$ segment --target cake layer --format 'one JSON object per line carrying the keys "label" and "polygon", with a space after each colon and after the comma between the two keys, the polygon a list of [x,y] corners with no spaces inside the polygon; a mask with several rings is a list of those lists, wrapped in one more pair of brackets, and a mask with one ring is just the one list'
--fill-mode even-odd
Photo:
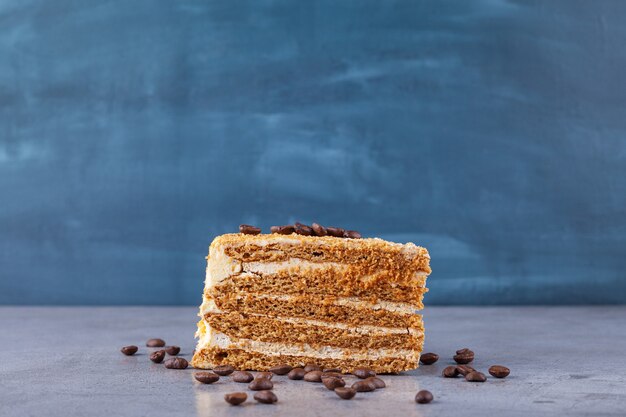
{"label": "cake layer", "polygon": [[205,322],[213,329],[230,337],[247,339],[265,342],[304,343],[316,347],[328,346],[337,347],[347,347],[361,349],[378,349],[393,346],[400,349],[413,349],[422,343],[423,337],[423,327],[407,328],[395,328],[371,326],[351,326],[340,323],[332,323],[314,320],[291,318],[273,318],[257,315],[244,315],[237,313],[205,313],[204,318]]}

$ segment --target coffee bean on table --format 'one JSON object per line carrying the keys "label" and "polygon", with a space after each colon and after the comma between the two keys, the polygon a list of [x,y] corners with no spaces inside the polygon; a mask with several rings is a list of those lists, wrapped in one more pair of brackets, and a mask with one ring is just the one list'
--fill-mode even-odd
{"label": "coffee bean on table", "polygon": [[349,230],[344,232],[344,236],[345,238],[360,239],[362,238],[361,234],[359,232],[351,230]]}
{"label": "coffee bean on table", "polygon": [[431,392],[427,390],[421,390],[416,394],[415,399],[416,402],[421,404],[425,404],[430,403],[433,399],[434,398]]}
{"label": "coffee bean on table", "polygon": [[341,398],[347,400],[351,399],[355,396],[357,391],[355,389],[348,387],[338,387],[340,388],[335,388],[335,393]]}
{"label": "coffee bean on table", "polygon": [[473,361],[474,359],[474,352],[469,349],[465,348],[456,351],[456,355],[454,355],[453,359],[459,364],[467,364]]}
{"label": "coffee bean on table", "polygon": [[256,378],[249,384],[248,388],[253,391],[270,390],[273,388],[273,383],[270,379],[266,378]]}
{"label": "coffee bean on table", "polygon": [[181,349],[179,348],[181,347],[176,346],[169,346],[165,348],[166,353],[173,356],[178,355]]}
{"label": "coffee bean on table", "polygon": [[341,228],[335,227],[326,227],[326,230],[329,236],[337,237],[342,238],[344,235],[345,230]]}
{"label": "coffee bean on table", "polygon": [[218,381],[219,380],[219,376],[212,372],[204,371],[200,372],[196,372],[193,377],[198,381],[205,384],[211,384]]}
{"label": "coffee bean on table", "polygon": [[152,362],[156,363],[160,363],[164,360],[166,352],[164,351],[166,350],[157,350],[159,351],[152,352],[149,357]]}
{"label": "coffee bean on table", "polygon": [[[234,382],[241,383],[249,383],[254,380],[254,379],[253,375],[249,372],[245,371],[237,371],[232,374],[231,378]],[[217,373],[214,368],[213,372]]]}
{"label": "coffee bean on table", "polygon": [[370,392],[375,390],[376,389],[376,385],[371,380],[365,379],[366,380],[361,380],[354,383],[351,387],[352,388],[356,390],[358,392]]}
{"label": "coffee bean on table", "polygon": [[293,225],[286,225],[282,226],[271,226],[270,231],[271,229],[271,233],[274,233],[286,235],[294,233],[295,229]]}
{"label": "coffee bean on table", "polygon": [[327,389],[332,390],[339,387],[345,387],[346,383],[345,382],[342,378],[336,377],[324,377],[326,378],[322,378],[322,382]]}
{"label": "coffee bean on table", "polygon": [[271,404],[277,402],[277,396],[271,391],[267,390],[263,390],[254,394],[254,399],[259,402],[265,404]]}
{"label": "coffee bean on table", "polygon": [[437,362],[439,358],[439,355],[435,353],[432,353],[428,352],[430,353],[425,353],[421,355],[420,360],[421,363],[425,365],[431,365]]}
{"label": "coffee bean on table", "polygon": [[343,374],[342,374],[338,372],[332,372],[324,371],[323,373],[322,371],[321,377],[322,379],[326,377],[338,377],[343,378]]}
{"label": "coffee bean on table", "polygon": [[213,368],[212,371],[216,374],[220,376],[227,376],[231,374],[235,371],[234,367],[230,365],[220,365]]}
{"label": "coffee bean on table", "polygon": [[326,229],[322,226],[317,223],[312,223],[311,227],[313,231],[316,236],[326,236],[328,233]]}
{"label": "coffee bean on table", "polygon": [[302,368],[293,368],[287,375],[288,378],[292,380],[302,380],[307,372]]}
{"label": "coffee bean on table", "polygon": [[454,378],[458,376],[459,374],[458,367],[456,366],[447,366],[442,372],[442,376],[448,378]]}
{"label": "coffee bean on table", "polygon": [[321,367],[316,364],[308,363],[310,364],[306,364],[304,368],[304,371],[308,373],[308,372],[315,371],[320,371],[322,370]]}
{"label": "coffee bean on table", "polygon": [[363,379],[376,376],[376,373],[372,370],[368,368],[357,368],[351,373],[353,374],[359,378]]}
{"label": "coffee bean on table", "polygon": [[162,339],[156,338],[152,338],[154,339],[150,339],[146,342],[146,346],[149,347],[164,347],[166,344],[164,340]]}
{"label": "coffee bean on table", "polygon": [[310,226],[297,222],[296,222],[294,226],[295,226],[295,233],[302,235],[308,236],[312,236],[313,234],[313,230]]}
{"label": "coffee bean on table", "polygon": [[317,370],[309,372],[304,375],[304,380],[308,382],[315,382],[317,383],[322,382],[321,377],[322,371]]}
{"label": "coffee bean on table", "polygon": [[507,377],[510,373],[510,371],[507,367],[499,365],[494,365],[490,367],[488,371],[493,377],[498,378],[503,378]]}
{"label": "coffee bean on table", "polygon": [[370,381],[375,385],[376,389],[378,389],[385,388],[386,386],[385,382],[381,379],[377,377],[368,377],[370,378],[366,378],[365,381]]}
{"label": "coffee bean on table", "polygon": [[455,367],[457,371],[460,375],[465,376],[470,373],[476,370],[472,367],[468,365],[459,365]]}
{"label": "coffee bean on table", "polygon": [[239,405],[247,400],[247,394],[244,392],[235,392],[233,393],[229,393],[224,396],[225,401],[232,405]]}
{"label": "coffee bean on table", "polygon": [[290,366],[286,364],[281,364],[283,365],[278,365],[270,368],[270,371],[277,375],[285,375],[289,373],[293,368]]}
{"label": "coffee bean on table", "polygon": [[257,227],[249,225],[244,224],[240,224],[239,229],[240,233],[244,234],[257,235],[261,233],[261,229]]}
{"label": "coffee bean on table", "polygon": [[468,373],[465,377],[466,380],[470,382],[485,382],[487,378],[486,377],[483,373],[477,371],[473,371],[473,372]]}
{"label": "coffee bean on table", "polygon": [[261,378],[272,379],[274,374],[270,372],[259,372],[258,374],[257,372],[256,378]]}
{"label": "coffee bean on table", "polygon": [[327,369],[323,369],[324,374],[325,373],[329,373],[331,372],[341,374],[341,369],[337,368],[325,368]]}
{"label": "coffee bean on table", "polygon": [[188,361],[185,359],[181,357],[175,357],[169,359],[164,362],[165,367],[169,369],[186,369],[188,366]]}
{"label": "coffee bean on table", "polygon": [[138,351],[138,347],[133,345],[129,345],[131,346],[125,346],[120,349],[121,352],[125,355],[129,356],[133,355]]}

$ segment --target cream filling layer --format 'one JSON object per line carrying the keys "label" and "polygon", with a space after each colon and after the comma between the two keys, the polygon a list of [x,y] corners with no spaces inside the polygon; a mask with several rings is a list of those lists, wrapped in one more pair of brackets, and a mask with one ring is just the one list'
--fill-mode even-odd
{"label": "cream filling layer", "polygon": [[273,343],[256,341],[248,339],[242,339],[234,340],[222,333],[207,328],[205,332],[201,337],[198,347],[202,348],[215,347],[223,349],[241,349],[256,352],[265,355],[277,356],[282,355],[337,359],[343,360],[347,359],[366,360],[374,360],[382,358],[395,357],[417,361],[419,358],[419,351],[406,349],[389,349],[385,348],[360,350],[362,349],[339,348],[326,346],[316,348],[307,344],[295,345],[280,343]]}

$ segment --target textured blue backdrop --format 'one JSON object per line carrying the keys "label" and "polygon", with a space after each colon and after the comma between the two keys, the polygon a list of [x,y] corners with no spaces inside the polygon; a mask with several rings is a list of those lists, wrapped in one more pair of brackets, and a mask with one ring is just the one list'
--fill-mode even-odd
{"label": "textured blue backdrop", "polygon": [[196,304],[200,301],[206,249],[214,235],[234,231],[241,222],[266,226],[297,220],[349,226],[367,235],[422,244],[431,250],[433,269],[428,303],[614,303],[626,300],[626,2],[585,1],[517,2],[495,1],[363,1],[279,2],[182,1],[10,0],[0,4],[0,303],[95,304]]}

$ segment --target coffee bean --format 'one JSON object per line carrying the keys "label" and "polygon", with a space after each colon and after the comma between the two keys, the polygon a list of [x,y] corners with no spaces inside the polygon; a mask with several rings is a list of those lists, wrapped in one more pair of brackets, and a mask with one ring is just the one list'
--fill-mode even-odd
{"label": "coffee bean", "polygon": [[378,389],[385,388],[386,386],[385,382],[381,379],[377,377],[368,377],[370,378],[366,378],[365,381],[370,381],[375,385],[376,389]]}
{"label": "coffee bean", "polygon": [[363,379],[376,376],[376,373],[372,370],[368,368],[356,368],[352,373],[359,378]]}
{"label": "coffee bean", "polygon": [[[249,383],[254,380],[254,379],[253,375],[249,372],[245,371],[237,371],[232,374],[231,378],[234,382],[241,383]],[[215,372],[215,368],[213,371]]]}
{"label": "coffee bean", "polygon": [[339,387],[343,387],[346,385],[345,381],[341,378],[337,377],[324,377],[326,378],[322,378],[322,382],[326,388],[330,390],[334,390],[334,389]]}
{"label": "coffee bean", "polygon": [[334,390],[337,395],[341,398],[347,400],[351,399],[355,396],[357,391],[355,389],[348,387],[339,387]]}
{"label": "coffee bean", "polygon": [[216,374],[220,376],[226,376],[232,374],[235,370],[234,366],[228,365],[220,365],[213,368],[212,371]]}
{"label": "coffee bean", "polygon": [[133,345],[129,345],[131,346],[125,346],[120,349],[121,352],[125,355],[129,356],[133,355],[138,351],[138,347]]}
{"label": "coffee bean", "polygon": [[246,401],[247,399],[247,394],[243,392],[237,392],[233,393],[229,393],[224,396],[225,401],[232,405],[239,405]]}
{"label": "coffee bean", "polygon": [[466,380],[470,382],[485,382],[486,380],[486,376],[482,373],[477,371],[473,371],[473,372],[468,373],[465,377]]}
{"label": "coffee bean", "polygon": [[261,233],[261,229],[257,227],[249,225],[241,224],[239,228],[240,233],[245,234],[253,235],[257,235]]}
{"label": "coffee bean", "polygon": [[272,379],[274,374],[270,372],[259,372],[258,374],[257,372],[256,378],[265,378],[270,380]]}
{"label": "coffee bean", "polygon": [[289,373],[293,368],[291,366],[284,364],[280,365],[278,365],[271,368],[270,367],[270,371],[277,375],[285,375]]}
{"label": "coffee bean", "polygon": [[345,230],[341,228],[333,227],[326,227],[326,230],[329,236],[337,237],[342,238],[344,235]]}
{"label": "coffee bean", "polygon": [[433,396],[431,392],[427,390],[421,390],[416,394],[415,399],[416,402],[421,404],[425,404],[429,403],[433,400]]}
{"label": "coffee bean", "polygon": [[188,366],[188,362],[186,359],[179,357],[176,357],[169,359],[164,362],[166,368],[171,369],[186,369]]}
{"label": "coffee bean", "polygon": [[327,368],[322,370],[324,371],[322,372],[332,372],[341,374],[341,369],[337,368]]}
{"label": "coffee bean", "polygon": [[302,368],[294,368],[288,373],[287,377],[292,380],[302,380],[307,372]]}
{"label": "coffee bean", "polygon": [[212,372],[208,372],[205,371],[201,372],[197,372],[194,374],[194,378],[198,381],[204,384],[211,384],[218,381],[219,380],[219,376]]}
{"label": "coffee bean", "polygon": [[351,230],[344,232],[344,236],[345,238],[360,239],[362,238],[361,234],[359,232]]}
{"label": "coffee bean", "polygon": [[323,373],[322,371],[321,377],[322,379],[326,377],[343,377],[343,374],[342,374],[338,372],[332,372],[324,371]]}
{"label": "coffee bean", "polygon": [[271,229],[271,233],[274,233],[286,235],[294,233],[295,229],[293,225],[286,225],[282,226],[271,226],[270,231]]}
{"label": "coffee bean", "polygon": [[165,350],[167,353],[168,354],[174,356],[180,353],[180,347],[176,346],[169,346],[165,348]]}
{"label": "coffee bean", "polygon": [[321,377],[322,371],[317,370],[309,372],[304,375],[304,380],[308,382],[315,382],[317,383],[322,382]]}
{"label": "coffee bean", "polygon": [[510,371],[507,367],[499,365],[494,365],[490,367],[488,371],[493,377],[498,378],[503,378],[507,377],[510,373]]}
{"label": "coffee bean", "polygon": [[458,376],[459,374],[459,372],[456,366],[447,366],[442,372],[443,377],[450,378],[454,378]]}
{"label": "coffee bean", "polygon": [[428,352],[430,353],[425,353],[421,355],[420,360],[421,363],[425,365],[431,365],[438,361],[439,357],[436,353],[432,353]]}
{"label": "coffee bean", "polygon": [[366,379],[364,380],[356,381],[356,382],[352,384],[351,388],[355,389],[358,392],[370,392],[375,390],[376,389],[376,385],[370,380]]}
{"label": "coffee bean", "polygon": [[163,339],[155,338],[154,339],[150,339],[146,342],[146,346],[149,347],[164,347],[166,344],[164,340]]}
{"label": "coffee bean", "polygon": [[313,234],[313,230],[310,226],[297,222],[296,222],[294,226],[295,226],[295,233],[302,235],[308,236],[312,236]]}
{"label": "coffee bean", "polygon": [[308,373],[308,372],[315,371],[321,371],[322,369],[321,367],[315,364],[309,363],[304,367],[304,371]]}
{"label": "coffee bean", "polygon": [[166,350],[157,350],[159,351],[152,352],[149,357],[152,362],[156,363],[160,363],[164,360],[166,352],[164,351]]}
{"label": "coffee bean", "polygon": [[270,379],[264,378],[256,378],[249,384],[248,388],[253,391],[270,390],[273,388],[273,383]]}
{"label": "coffee bean", "polygon": [[313,231],[316,236],[326,236],[328,233],[326,229],[322,226],[317,223],[312,223],[311,227]]}
{"label": "coffee bean", "polygon": [[254,399],[259,402],[265,404],[271,404],[277,402],[277,396],[271,391],[267,390],[263,390],[254,394]]}
{"label": "coffee bean", "polygon": [[470,373],[476,370],[472,367],[468,365],[459,365],[455,367],[459,375],[465,376]]}
{"label": "coffee bean", "polygon": [[474,359],[474,352],[469,349],[465,348],[456,351],[456,355],[454,355],[453,359],[459,364],[466,364],[471,363]]}

